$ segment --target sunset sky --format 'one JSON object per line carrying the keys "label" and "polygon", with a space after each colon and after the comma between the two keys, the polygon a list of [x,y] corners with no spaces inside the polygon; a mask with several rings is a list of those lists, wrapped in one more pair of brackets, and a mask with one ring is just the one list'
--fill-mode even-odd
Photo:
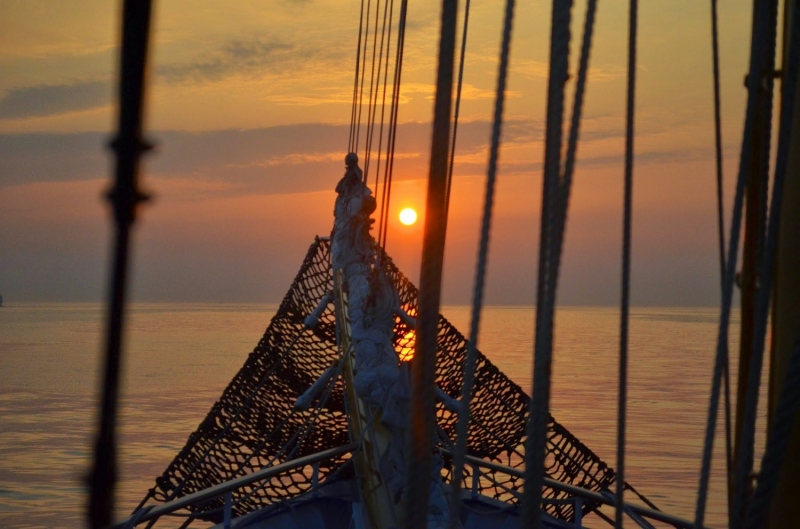
{"label": "sunset sky", "polygon": [[[330,234],[335,184],[342,175],[347,143],[360,3],[356,0],[162,0],[155,3],[146,126],[147,136],[159,146],[144,163],[142,184],[156,199],[141,209],[134,238],[132,299],[137,301],[278,302],[288,288],[314,235]],[[110,209],[99,197],[110,186],[111,158],[105,147],[114,126],[120,2],[105,0],[0,0],[0,291],[8,301],[100,301],[105,293],[110,237]],[[720,278],[716,243],[710,12],[708,3],[695,0],[650,0],[640,2],[634,200],[632,301],[639,305],[717,305]],[[608,305],[618,303],[621,253],[627,1],[600,0],[559,296],[564,305]],[[515,21],[488,284],[489,304],[532,304],[534,300],[550,12],[549,1],[519,1]],[[470,299],[487,160],[503,1],[473,0],[445,268],[445,303],[466,303]],[[439,2],[410,0],[388,252],[410,278],[418,277],[422,222],[406,228],[398,220],[399,210],[411,206],[423,214],[438,35]],[[723,135],[726,181],[734,180],[743,122],[751,1],[720,2]],[[586,2],[576,2],[570,63],[575,64]]]}

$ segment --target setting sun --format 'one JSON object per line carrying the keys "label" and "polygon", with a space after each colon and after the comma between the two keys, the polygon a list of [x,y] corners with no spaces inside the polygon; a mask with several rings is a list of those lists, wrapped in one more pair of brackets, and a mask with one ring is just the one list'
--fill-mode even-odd
{"label": "setting sun", "polygon": [[399,217],[401,223],[405,225],[410,225],[414,224],[417,220],[417,214],[415,210],[411,208],[405,208],[400,212]]}

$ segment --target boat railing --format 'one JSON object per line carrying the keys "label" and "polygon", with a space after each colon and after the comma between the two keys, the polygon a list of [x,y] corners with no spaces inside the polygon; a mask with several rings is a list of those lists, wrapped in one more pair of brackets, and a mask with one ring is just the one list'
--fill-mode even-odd
{"label": "boat railing", "polygon": [[[125,519],[109,527],[108,529],[131,529],[144,522],[154,522],[160,518],[191,506],[204,503],[220,497],[224,497],[223,526],[228,529],[231,525],[233,505],[232,492],[244,486],[270,479],[292,470],[308,466],[316,467],[322,461],[357,451],[358,445],[353,443],[295,459],[248,474],[193,493],[160,505],[146,506],[138,510]],[[498,473],[521,479],[524,474],[522,470],[471,456],[466,456],[466,462],[470,471],[472,484],[468,484],[463,489],[475,499],[480,498],[481,480],[488,480],[493,486],[503,489],[512,497],[518,498],[522,493],[505,485],[496,479]],[[572,503],[575,514],[573,525],[577,528],[583,527],[583,505],[588,502],[611,506],[615,506],[615,498],[610,492],[604,494],[547,478],[544,485],[567,494],[568,498],[542,498],[545,504],[559,504]],[[665,523],[677,528],[686,529],[693,527],[693,523],[666,513],[634,504],[624,503],[624,511],[638,527],[648,528],[652,527],[647,520],[653,520]],[[442,449],[443,456],[452,456],[448,450]]]}
{"label": "boat railing", "polygon": [[[508,466],[467,455],[466,464],[471,471],[468,482],[464,484],[464,490],[469,490],[472,497],[477,499],[483,487],[481,480],[486,481],[493,488],[498,488],[503,490],[509,498],[521,499],[521,491],[511,488],[497,479],[497,474],[504,474],[520,480],[524,479],[524,470]],[[545,477],[544,486],[566,493],[567,498],[542,498],[544,504],[564,504],[572,503],[575,514],[573,522],[574,527],[583,527],[583,506],[588,502],[610,506],[616,506],[614,495],[610,492],[600,493]],[[654,509],[629,503],[624,503],[624,511],[638,527],[649,528],[654,527],[646,520],[653,520],[668,524],[676,528],[687,529],[694,527],[694,523]],[[441,449],[443,455],[452,456],[451,452],[446,449]]]}
{"label": "boat railing", "polygon": [[[353,443],[281,463],[216,485],[159,505],[142,507],[133,513],[127,518],[109,527],[108,529],[130,529],[144,522],[154,522],[162,516],[169,515],[179,510],[224,496],[223,521],[223,526],[228,529],[231,523],[233,507],[232,492],[247,485],[273,478],[294,469],[310,466],[316,469],[319,463],[340,456],[353,452],[358,448],[358,444]],[[316,479],[312,479],[312,483],[318,484]]]}

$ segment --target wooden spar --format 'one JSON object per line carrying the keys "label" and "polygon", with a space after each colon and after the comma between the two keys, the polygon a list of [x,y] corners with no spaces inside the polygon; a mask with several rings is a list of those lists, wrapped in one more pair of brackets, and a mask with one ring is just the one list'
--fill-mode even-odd
{"label": "wooden spar", "polygon": [[[800,114],[797,103],[800,99],[800,95],[796,94],[792,120],[793,125],[786,176],[776,258],[772,328],[773,335],[770,362],[769,393],[769,423],[770,427],[785,376],[793,343],[800,328],[800,243],[800,188]],[[770,529],[794,528],[800,518],[800,504],[797,500],[797,495],[800,490],[800,475],[797,471],[800,466],[800,423],[795,419],[791,440],[783,462],[783,468],[772,503],[768,523]],[[788,26],[793,10],[797,8],[797,0],[786,0],[784,16],[783,72],[785,70],[791,32]]]}
{"label": "wooden spar", "polygon": [[122,38],[120,69],[118,135],[111,145],[117,156],[114,188],[107,194],[113,209],[116,229],[106,330],[106,349],[99,428],[95,442],[94,463],[87,481],[91,489],[88,510],[88,520],[91,528],[106,527],[111,521],[114,508],[114,490],[116,479],[116,416],[120,373],[122,332],[127,278],[129,241],[137,204],[146,198],[138,188],[139,159],[142,152],[148,148],[141,139],[144,108],[144,90],[151,10],[151,0],[125,0],[123,5]]}
{"label": "wooden spar", "polygon": [[[739,361],[735,416],[733,458],[731,469],[736,469],[740,456],[746,397],[752,354],[755,320],[755,303],[757,292],[758,261],[760,252],[763,246],[766,221],[767,181],[768,177],[765,162],[769,155],[769,136],[762,132],[771,125],[770,114],[772,106],[769,102],[771,94],[763,88],[757,95],[756,114],[754,122],[753,151],[747,182],[745,207],[746,211],[744,226],[744,242],[742,252],[742,269],[737,281],[741,291],[741,316]],[[753,11],[752,34],[755,39],[758,31],[758,11],[762,2],[774,2],[778,0],[753,0]],[[729,506],[735,496],[735,477],[732,473],[728,478]],[[766,79],[770,72],[762,72],[761,75]],[[773,64],[770,60],[765,64]]]}

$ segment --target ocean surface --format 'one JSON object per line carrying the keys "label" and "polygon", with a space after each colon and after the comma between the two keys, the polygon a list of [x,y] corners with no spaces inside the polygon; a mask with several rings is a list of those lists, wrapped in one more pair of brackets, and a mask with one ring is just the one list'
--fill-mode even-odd
{"label": "ocean surface", "polygon": [[[100,304],[8,304],[0,310],[0,526],[7,528],[81,527],[86,499],[83,478],[88,471],[95,419],[95,397],[99,379],[103,310]],[[242,304],[133,304],[126,336],[120,432],[120,481],[118,487],[118,516],[131,512],[203,418],[262,335],[278,306]],[[717,328],[718,308],[634,308],[631,315],[626,480],[667,512],[693,520]],[[616,412],[619,314],[616,308],[562,308],[557,312],[552,415],[613,467],[616,460]],[[505,374],[530,391],[534,311],[531,307],[489,307],[484,310],[479,347]],[[727,526],[724,480],[724,435],[719,427],[706,521],[712,527]],[[466,334],[470,316],[469,307],[446,306],[442,313]],[[735,316],[730,343],[738,343],[738,320]],[[763,443],[763,435],[757,440],[759,454]]]}

